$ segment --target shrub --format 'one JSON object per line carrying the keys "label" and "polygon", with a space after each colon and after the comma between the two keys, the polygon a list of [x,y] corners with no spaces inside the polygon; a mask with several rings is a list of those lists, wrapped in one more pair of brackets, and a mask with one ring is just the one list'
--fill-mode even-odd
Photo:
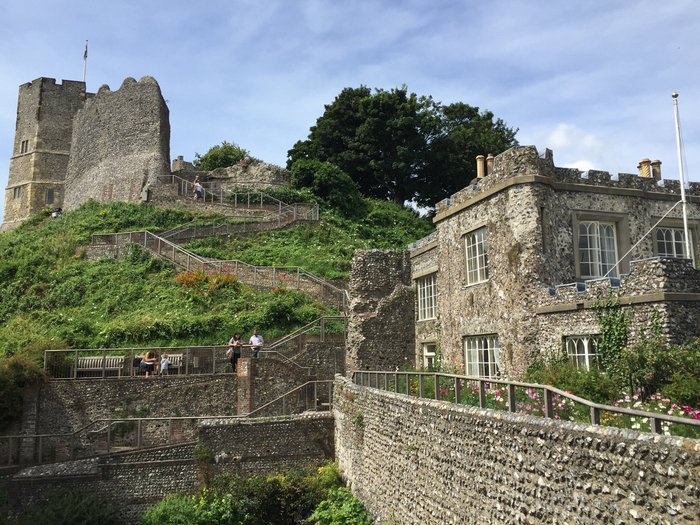
{"label": "shrub", "polygon": [[22,390],[25,386],[44,379],[44,373],[37,363],[23,356],[14,356],[0,361],[0,428],[4,428],[21,417],[23,403],[22,394]]}
{"label": "shrub", "polygon": [[320,503],[306,522],[316,525],[373,525],[374,521],[372,517],[366,510],[361,502],[355,498],[349,490],[343,487],[341,487],[330,491],[328,498]]}
{"label": "shrub", "polygon": [[170,495],[157,504],[149,508],[142,517],[141,524],[146,525],[238,525],[246,523],[244,514],[239,503],[235,501],[231,494],[218,495],[206,490],[201,496]]}
{"label": "shrub", "polygon": [[223,141],[221,145],[216,145],[212,147],[203,155],[196,153],[193,165],[197,168],[204,171],[211,171],[215,169],[231,166],[242,160],[248,156],[249,152],[236,144]]}

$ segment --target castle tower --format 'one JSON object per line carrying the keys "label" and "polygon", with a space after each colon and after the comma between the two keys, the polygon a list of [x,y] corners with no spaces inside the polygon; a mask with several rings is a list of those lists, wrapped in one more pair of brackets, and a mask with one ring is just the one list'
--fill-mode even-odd
{"label": "castle tower", "polygon": [[91,94],[86,93],[85,82],[64,80],[62,84],[57,84],[55,79],[43,77],[19,86],[17,117],[14,144],[10,162],[8,184],[5,193],[4,221],[1,229],[9,229],[17,226],[28,217],[45,208],[63,208],[64,184],[67,173],[73,126],[73,118]]}

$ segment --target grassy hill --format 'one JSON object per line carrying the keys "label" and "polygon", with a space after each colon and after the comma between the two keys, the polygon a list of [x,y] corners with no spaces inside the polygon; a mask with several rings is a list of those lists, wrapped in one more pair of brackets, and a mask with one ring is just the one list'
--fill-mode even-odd
{"label": "grassy hill", "polygon": [[[227,276],[213,278],[181,272],[136,248],[127,259],[87,261],[75,249],[89,242],[92,234],[136,230],[163,231],[199,218],[191,212],[162,209],[150,205],[115,202],[108,204],[89,203],[54,220],[47,213],[37,215],[18,229],[0,235],[0,357],[23,355],[38,361],[44,349],[170,345],[223,344],[233,331],[250,332],[254,326],[260,326],[269,338],[286,333],[321,316],[333,312],[304,294],[294,291],[256,291]],[[331,210],[324,211],[319,225],[303,225],[226,241],[220,238],[200,240],[189,244],[188,249],[210,257],[241,260],[258,265],[295,265],[327,278],[344,278],[348,276],[353,252],[358,248],[405,248],[406,244],[429,233],[431,224],[410,211],[387,202],[365,201],[367,211],[360,219],[350,220]]]}

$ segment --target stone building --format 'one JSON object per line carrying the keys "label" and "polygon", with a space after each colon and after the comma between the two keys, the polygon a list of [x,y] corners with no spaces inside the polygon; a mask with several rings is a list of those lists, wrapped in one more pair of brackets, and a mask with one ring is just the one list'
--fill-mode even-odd
{"label": "stone building", "polygon": [[64,80],[62,84],[57,84],[55,79],[42,77],[19,86],[16,127],[12,156],[10,162],[8,184],[5,191],[5,207],[3,228],[10,228],[20,224],[23,220],[47,207],[62,208],[64,199],[64,182],[67,174],[74,118],[76,114],[93,95],[86,92],[85,82]]}
{"label": "stone building", "polygon": [[[418,366],[430,366],[438,354],[445,363],[474,376],[515,375],[525,370],[537,353],[566,351],[576,365],[587,367],[594,358],[599,327],[596,318],[596,302],[612,295],[630,312],[632,343],[656,319],[669,342],[680,343],[700,334],[700,273],[693,268],[698,246],[692,242],[691,254],[685,251],[679,181],[660,180],[660,162],[641,161],[640,176],[554,167],[551,150],[540,156],[534,147],[515,147],[488,161],[487,175],[480,165],[480,176],[459,192],[436,205],[436,231],[410,248],[412,278],[416,286],[416,359]],[[697,240],[700,224],[700,185],[691,184],[687,192],[690,237]]]}

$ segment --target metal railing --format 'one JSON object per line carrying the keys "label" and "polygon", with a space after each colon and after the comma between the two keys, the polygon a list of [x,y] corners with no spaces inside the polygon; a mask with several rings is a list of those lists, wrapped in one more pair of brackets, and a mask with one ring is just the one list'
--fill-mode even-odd
{"label": "metal railing", "polygon": [[[270,344],[269,349],[274,349],[282,347],[288,347],[290,342],[294,342],[294,346],[301,346],[309,339],[320,342],[325,342],[329,340],[335,342],[344,342],[347,326],[348,318],[343,316],[324,316],[313,321],[284,336]],[[337,330],[339,323],[344,327],[342,331]]]}
{"label": "metal railing", "polygon": [[127,418],[101,418],[93,421],[73,432],[64,433],[0,436],[0,462],[9,466],[23,464],[37,464],[72,460],[125,451],[133,451],[148,448],[193,442],[196,438],[197,425],[204,420],[232,420],[253,417],[268,417],[297,414],[307,411],[327,411],[332,409],[333,381],[309,381],[245,415],[192,416]]}
{"label": "metal railing", "polygon": [[[219,345],[215,346],[183,347],[106,348],[102,349],[64,349],[44,351],[44,372],[53,379],[115,379],[145,376],[146,372],[135,360],[151,350],[158,358],[167,353],[172,359],[167,375],[212,375],[232,373],[229,362],[225,355],[228,346]],[[250,356],[250,347],[246,344],[242,351],[243,356]],[[86,364],[86,357],[98,357],[97,363],[93,360]]]}
{"label": "metal railing", "polygon": [[[213,204],[227,204],[238,210],[252,211],[257,210],[276,213],[280,216],[287,214],[292,214],[300,220],[319,220],[319,204],[296,203],[289,204],[282,201],[261,191],[253,191],[239,192],[223,188],[218,182],[200,182],[204,190],[203,202]],[[158,176],[159,183],[176,184],[178,189],[178,195],[193,197],[193,182],[176,175]]]}
{"label": "metal railing", "polygon": [[[613,424],[625,417],[634,418],[640,428],[648,422],[649,430],[655,434],[668,434],[672,425],[681,425],[695,437],[700,437],[700,420],[693,419],[600,404],[579,397],[551,386],[498,379],[484,378],[432,372],[390,371],[354,371],[352,381],[361,386],[386,390],[422,398],[428,398],[508,411],[514,413],[542,416],[546,418],[583,421],[596,425],[629,427]],[[533,406],[538,409],[540,413],[532,413]]]}
{"label": "metal railing", "polygon": [[209,276],[227,273],[235,275],[238,280],[253,287],[272,289],[277,288],[289,288],[299,290],[314,296],[327,305],[335,307],[344,313],[349,307],[349,296],[347,292],[299,267],[257,266],[237,260],[212,260],[201,257],[162,237],[148,231],[103,234],[93,234],[92,239],[92,246],[107,245],[115,246],[118,253],[120,248],[125,248],[131,244],[138,244],[158,257],[171,262],[181,269],[188,271],[201,271]]}

